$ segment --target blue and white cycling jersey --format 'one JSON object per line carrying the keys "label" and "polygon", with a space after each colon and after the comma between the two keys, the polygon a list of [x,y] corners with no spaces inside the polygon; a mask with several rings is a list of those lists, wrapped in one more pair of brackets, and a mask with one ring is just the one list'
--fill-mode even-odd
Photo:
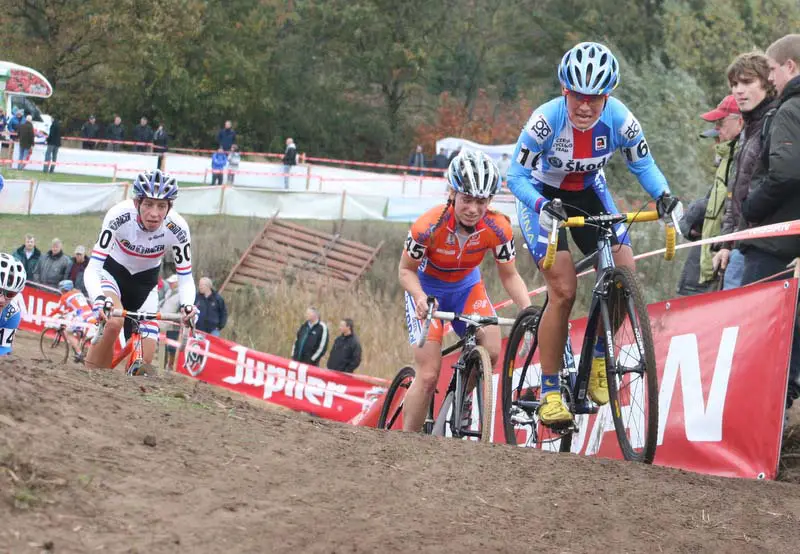
{"label": "blue and white cycling jersey", "polygon": [[21,312],[14,302],[9,302],[0,312],[0,356],[11,353],[12,349],[14,336],[19,326],[21,319]]}
{"label": "blue and white cycling jersey", "polygon": [[639,123],[625,105],[615,98],[609,97],[598,121],[589,129],[582,131],[574,127],[569,120],[565,97],[558,97],[544,104],[535,110],[520,134],[508,175],[509,190],[526,206],[537,214],[545,200],[541,192],[544,185],[570,191],[579,191],[589,188],[605,187],[603,170],[616,150],[621,149],[629,169],[637,178],[645,190],[655,199],[669,190],[666,179],[656,165]]}

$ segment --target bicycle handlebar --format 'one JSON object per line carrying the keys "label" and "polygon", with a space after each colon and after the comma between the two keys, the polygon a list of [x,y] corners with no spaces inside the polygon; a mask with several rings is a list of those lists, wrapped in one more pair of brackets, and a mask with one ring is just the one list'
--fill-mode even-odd
{"label": "bicycle handlebar", "polygon": [[[543,270],[550,270],[554,264],[558,243],[558,233],[561,227],[582,227],[589,225],[608,227],[620,223],[628,223],[650,221],[657,221],[661,218],[656,210],[615,214],[605,214],[594,216],[580,216],[570,217],[554,226],[549,235],[547,248],[543,264]],[[676,232],[677,223],[674,217],[665,220],[666,232],[666,238],[665,259],[669,261],[674,258],[677,239]],[[552,202],[559,208],[562,202],[555,198]]]}
{"label": "bicycle handlebar", "polygon": [[[160,321],[181,322],[184,317],[181,313],[144,312],[130,311],[121,309],[113,309],[108,312],[108,317],[120,317],[129,318],[138,321]],[[96,344],[103,335],[106,321],[102,319],[98,324],[97,332],[92,339],[92,344]],[[189,326],[193,328],[190,321]]]}
{"label": "bicycle handlebar", "polygon": [[454,321],[458,320],[474,326],[486,326],[490,325],[513,326],[516,320],[513,318],[504,318],[496,316],[484,316],[477,314],[467,314],[456,312],[434,311],[436,301],[434,297],[428,296],[428,314],[424,323],[421,335],[418,340],[416,346],[421,348],[426,342],[432,318],[444,321]]}

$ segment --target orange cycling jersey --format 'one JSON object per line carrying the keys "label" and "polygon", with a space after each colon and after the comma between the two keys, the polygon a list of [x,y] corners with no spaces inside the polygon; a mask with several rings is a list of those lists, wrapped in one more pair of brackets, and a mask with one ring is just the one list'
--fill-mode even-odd
{"label": "orange cycling jersey", "polygon": [[86,298],[80,290],[72,289],[61,296],[58,304],[52,313],[67,314],[86,315],[87,313],[91,313],[91,307]]}
{"label": "orange cycling jersey", "polygon": [[419,273],[421,278],[428,277],[444,283],[475,284],[480,278],[478,268],[487,251],[491,250],[497,263],[506,263],[515,259],[515,252],[512,227],[508,217],[489,209],[476,226],[474,232],[465,237],[456,234],[454,207],[440,205],[423,214],[412,226],[406,240],[404,254],[416,261],[420,262]]}

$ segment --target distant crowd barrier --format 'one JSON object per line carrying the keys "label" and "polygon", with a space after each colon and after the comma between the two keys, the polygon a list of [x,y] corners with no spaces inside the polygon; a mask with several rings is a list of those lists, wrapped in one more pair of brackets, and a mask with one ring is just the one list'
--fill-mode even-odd
{"label": "distant crowd barrier", "polygon": [[[181,189],[175,208],[182,214],[195,215],[229,215],[267,218],[279,211],[281,219],[356,220],[377,220],[411,222],[429,209],[444,202],[447,194],[442,190],[435,194],[408,196],[383,194],[379,191],[355,192],[344,190],[337,192],[325,192],[298,190],[272,190],[250,186],[187,186]],[[70,215],[105,211],[130,195],[130,182],[97,184],[8,179],[0,195],[0,213],[38,215],[48,214]],[[513,199],[510,195],[499,195],[493,204],[494,208],[507,214],[516,225],[516,211]]]}
{"label": "distant crowd barrier", "polygon": [[[273,189],[283,189],[298,190],[340,193],[345,190],[352,192],[367,192],[386,195],[421,195],[442,193],[446,188],[446,181],[439,177],[371,172],[310,164],[291,166],[288,173],[282,163],[242,161],[234,173],[235,185]],[[142,170],[155,169],[159,162],[159,155],[154,153],[118,152],[103,150],[87,150],[62,147],[59,151],[55,170],[62,173],[69,173],[109,178],[112,182],[124,179],[132,179]],[[213,173],[209,158],[173,153],[166,153],[162,168],[178,177],[179,181],[200,184],[209,184]],[[45,147],[37,144],[28,160],[23,162],[25,169],[40,172],[30,178],[40,178],[44,163]],[[5,158],[0,163],[16,169],[21,162]]]}

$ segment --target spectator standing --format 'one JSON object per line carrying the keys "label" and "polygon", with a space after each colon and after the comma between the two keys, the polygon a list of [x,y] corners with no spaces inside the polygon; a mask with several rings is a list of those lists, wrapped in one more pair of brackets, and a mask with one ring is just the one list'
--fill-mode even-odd
{"label": "spectator standing", "polygon": [[293,138],[289,137],[286,140],[286,147],[283,159],[284,185],[284,189],[289,190],[289,181],[292,167],[297,164],[297,149],[295,144]]}
{"label": "spectator standing", "polygon": [[[180,297],[178,293],[178,276],[174,274],[166,279],[167,289],[163,299],[159,305],[159,310],[164,313],[178,313],[180,308]],[[176,347],[166,344],[165,349],[165,368],[174,370],[174,365],[176,353]],[[168,326],[166,333],[167,339],[178,341],[180,330],[174,326]]]}
{"label": "spectator standing", "polygon": [[[745,229],[747,225],[742,215],[742,202],[751,189],[754,175],[761,163],[762,152],[761,135],[765,116],[772,107],[775,94],[774,86],[769,82],[769,66],[765,56],[758,53],[747,53],[737,57],[728,69],[728,79],[736,103],[743,117],[744,128],[738,144],[735,159],[735,171],[728,183],[728,198],[721,230],[723,234]],[[724,290],[738,287],[741,283],[744,269],[744,255],[734,243],[723,243],[714,258],[715,266],[725,269]]]}
{"label": "spectator standing", "polygon": [[458,147],[457,149],[450,153],[449,157],[448,158],[448,168],[453,159],[459,155],[461,151],[461,147]]}
{"label": "spectator standing", "polygon": [[[750,191],[742,204],[742,214],[748,224],[757,226],[785,222],[800,218],[800,104],[800,34],[790,34],[774,42],[766,51],[770,70],[769,79],[774,85],[778,94],[775,109],[766,114],[761,136],[762,156],[753,176]],[[745,262],[742,285],[750,284],[785,270],[786,266],[796,257],[800,256],[800,235],[743,241],[740,246]],[[795,326],[790,365],[787,408],[800,393],[800,334]]]}
{"label": "spectator standing", "polygon": [[146,143],[144,144],[138,144],[134,146],[134,151],[141,152],[148,152],[152,143],[154,142],[154,133],[152,129],[148,124],[148,119],[145,117],[141,117],[140,124],[135,127],[133,133],[133,138],[136,143]]}
{"label": "spectator standing", "polygon": [[91,140],[84,140],[82,143],[82,149],[94,150],[96,147],[96,142],[92,139],[97,139],[99,136],[99,126],[96,122],[96,119],[94,115],[90,115],[87,121],[82,126],[80,132],[82,138]]}
{"label": "spectator standing", "polygon": [[11,136],[10,138],[14,141],[16,135],[18,126],[24,121],[24,113],[22,109],[17,109],[7,122],[8,131]]}
{"label": "spectator standing", "polygon": [[497,164],[499,172],[501,178],[501,182],[502,186],[507,186],[507,175],[511,164],[509,156],[507,153],[503,153],[501,158]]}
{"label": "spectator standing", "polygon": [[71,261],[72,264],[69,273],[69,280],[73,282],[75,288],[82,291],[84,295],[88,295],[84,283],[84,274],[89,261],[86,255],[86,251],[84,246],[80,245],[75,248],[74,256]]}
{"label": "spectator standing", "polygon": [[199,311],[199,317],[196,326],[197,329],[218,337],[221,331],[225,326],[227,322],[227,311],[224,300],[219,293],[214,290],[212,281],[206,277],[202,277],[198,283],[198,292],[195,300],[195,304]]}
{"label": "spectator standing", "polygon": [[228,162],[227,185],[233,185],[236,173],[239,171],[239,167],[241,159],[241,156],[238,150],[238,146],[234,143],[231,147],[231,151],[228,155]]}
{"label": "spectator standing", "polygon": [[410,173],[413,175],[424,175],[425,158],[422,145],[417,145],[415,152],[411,156],[407,165],[413,168]]}
{"label": "spectator standing", "polygon": [[43,173],[54,173],[59,149],[61,145],[61,126],[60,122],[56,116],[53,116],[52,122],[46,142],[45,161],[43,165]]}
{"label": "spectator standing", "polygon": [[2,136],[5,131],[7,120],[6,114],[2,108],[0,108],[0,136]]}
{"label": "spectator standing", "polygon": [[160,123],[153,137],[153,151],[159,154],[158,159],[158,168],[164,171],[164,156],[167,151],[169,138],[162,122]]}
{"label": "spectator standing", "polygon": [[312,306],[306,310],[306,321],[303,322],[297,332],[295,341],[293,345],[291,357],[293,360],[310,365],[318,366],[320,360],[327,350],[328,340],[328,329],[326,324],[321,321],[318,309]]}
{"label": "spectator standing", "polygon": [[26,275],[30,276],[30,279],[33,280],[33,276],[36,269],[41,258],[41,252],[35,245],[35,238],[32,234],[27,234],[23,245],[18,248],[13,254],[16,259],[22,263],[26,271]]}
{"label": "spectator standing", "polygon": [[106,138],[111,141],[116,141],[107,143],[107,150],[116,152],[121,150],[121,142],[125,140],[125,136],[126,132],[120,116],[115,115],[113,123],[108,128],[106,134]]}
{"label": "spectator standing", "polygon": [[25,121],[18,126],[17,130],[19,142],[19,160],[18,169],[23,170],[31,155],[35,138],[35,133],[32,121],[32,115],[27,115]]}
{"label": "spectator standing", "polygon": [[232,122],[228,120],[224,122],[224,127],[220,129],[217,135],[217,144],[226,152],[230,151],[231,147],[236,141],[236,132],[232,128]]}
{"label": "spectator standing", "polygon": [[354,325],[352,319],[347,318],[340,321],[339,329],[341,334],[335,340],[327,364],[327,368],[348,373],[352,373],[361,364],[361,346],[359,341],[354,332]]}
{"label": "spectator standing", "polygon": [[57,288],[60,281],[68,279],[71,267],[71,259],[63,253],[62,241],[55,237],[52,242],[51,250],[42,256],[33,274],[33,281],[55,288]]}
{"label": "spectator standing", "polygon": [[[440,148],[439,152],[434,158],[433,163],[433,167],[442,170],[446,170],[449,166],[448,158],[446,152],[444,148]],[[440,176],[444,174],[442,171],[442,173],[436,172]]]}
{"label": "spectator standing", "polygon": [[228,158],[222,147],[220,146],[217,151],[212,156],[211,164],[212,166],[212,178],[211,185],[213,186],[217,184],[222,185],[223,183],[223,176],[225,168],[226,167]]}

